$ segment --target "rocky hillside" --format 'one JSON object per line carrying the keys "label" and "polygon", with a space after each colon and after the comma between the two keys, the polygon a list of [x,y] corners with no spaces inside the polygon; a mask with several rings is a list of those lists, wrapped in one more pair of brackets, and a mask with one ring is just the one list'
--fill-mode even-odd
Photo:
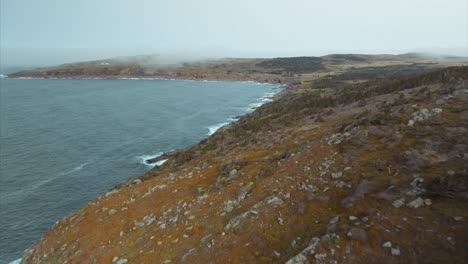
{"label": "rocky hillside", "polygon": [[[468,59],[463,57],[435,57],[413,54],[391,55],[367,55],[345,54],[334,54],[320,57],[299,57],[266,59],[258,58],[248,59],[244,58],[204,60],[200,61],[189,61],[169,62],[158,56],[153,55],[145,56],[123,57],[94,61],[67,64],[19,72],[9,75],[9,77],[68,78],[159,78],[225,80],[252,80],[264,82],[283,82],[292,83],[298,80],[305,83],[317,80],[326,76],[333,76],[340,75],[351,70],[361,70],[361,76],[354,75],[354,77],[366,78],[375,76],[377,71],[387,72],[388,76],[426,71],[431,69],[450,66],[463,65],[468,64]],[[369,75],[370,70],[375,71]],[[379,76],[384,76],[379,72]]]}
{"label": "rocky hillside", "polygon": [[[198,144],[170,154],[167,162],[143,175],[118,185],[111,191],[92,201],[51,227],[24,255],[23,263],[318,263],[465,263],[468,258],[468,172],[468,66],[412,73],[383,76],[382,71],[365,71],[369,75],[363,82],[363,71],[348,71],[348,77],[339,74],[307,80],[300,79],[293,91],[222,129]],[[362,60],[345,56],[333,60]]]}

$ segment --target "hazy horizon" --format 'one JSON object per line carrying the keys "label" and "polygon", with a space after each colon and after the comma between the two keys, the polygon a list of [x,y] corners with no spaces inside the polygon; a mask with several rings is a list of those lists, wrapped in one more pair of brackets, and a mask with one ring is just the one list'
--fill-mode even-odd
{"label": "hazy horizon", "polygon": [[166,57],[190,58],[252,57],[320,56],[333,53],[396,54],[411,52],[420,52],[462,56],[468,56],[468,8],[466,0],[453,0],[448,4],[443,0],[385,1],[357,0],[352,3],[333,1],[249,1],[223,2],[212,0],[192,1],[155,1],[141,0],[129,2],[123,0],[98,2],[87,0],[77,2],[48,0],[41,1],[25,0],[1,0],[1,14],[0,63],[1,67],[44,66],[115,57],[149,54],[160,54]]}

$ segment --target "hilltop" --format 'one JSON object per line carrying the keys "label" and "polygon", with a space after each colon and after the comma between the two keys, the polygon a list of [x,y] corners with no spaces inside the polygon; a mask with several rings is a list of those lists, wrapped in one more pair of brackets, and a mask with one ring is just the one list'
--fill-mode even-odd
{"label": "hilltop", "polygon": [[464,58],[430,58],[416,54],[392,55],[350,55],[264,59],[230,59],[160,67],[126,63],[117,65],[104,61],[67,65],[15,74],[11,76],[75,78],[95,76],[113,78],[124,76],[203,79],[253,80],[288,84],[287,91],[273,102],[264,105],[195,145],[167,154],[167,162],[137,177],[128,179],[55,224],[25,254],[22,263],[292,263],[465,263],[467,258],[468,230],[468,191],[467,187],[468,133],[468,67]]}

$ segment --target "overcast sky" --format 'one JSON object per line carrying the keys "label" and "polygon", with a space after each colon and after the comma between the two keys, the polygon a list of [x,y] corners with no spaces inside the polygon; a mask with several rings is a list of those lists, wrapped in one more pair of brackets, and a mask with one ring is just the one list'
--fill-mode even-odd
{"label": "overcast sky", "polygon": [[40,0],[0,0],[1,6],[1,43],[1,65],[45,65],[111,57],[121,55],[156,54],[198,56],[263,57],[308,55],[317,56],[332,53],[402,53],[412,51],[435,51],[468,56],[468,0],[225,0]]}

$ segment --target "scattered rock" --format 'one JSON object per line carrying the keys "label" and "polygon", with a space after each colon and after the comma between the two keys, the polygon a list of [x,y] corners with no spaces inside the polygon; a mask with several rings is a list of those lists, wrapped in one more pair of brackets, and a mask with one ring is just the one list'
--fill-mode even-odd
{"label": "scattered rock", "polygon": [[327,254],[326,253],[322,253],[320,254],[315,254],[314,258],[317,260],[322,260],[326,258],[327,256]]}
{"label": "scattered rock", "polygon": [[336,187],[338,188],[351,187],[343,181],[340,181],[336,183],[335,186]]}
{"label": "scattered rock", "polygon": [[420,186],[424,181],[424,180],[419,174],[415,174],[414,176],[414,180],[409,184],[414,188],[416,188]]}
{"label": "scattered rock", "polygon": [[443,112],[444,111],[440,108],[433,108],[432,111],[433,114],[439,114]]}
{"label": "scattered rock", "polygon": [[277,219],[279,224],[282,225],[283,225],[283,219],[281,217],[277,217],[279,218]]}
{"label": "scattered rock", "polygon": [[126,259],[119,259],[119,257],[115,256],[112,260],[113,263],[119,264],[123,264],[128,263],[128,260]]}
{"label": "scattered rock", "polygon": [[339,222],[340,218],[340,216],[336,216],[332,218],[329,222],[329,224],[335,224]]}
{"label": "scattered rock", "polygon": [[136,185],[140,184],[143,182],[139,179],[136,179],[132,182]]}
{"label": "scattered rock", "polygon": [[403,198],[396,200],[391,204],[396,208],[399,208],[403,206],[405,202],[405,199]]}
{"label": "scattered rock", "polygon": [[252,189],[254,184],[253,182],[249,182],[249,183],[241,188],[237,197],[238,202],[242,201]]}
{"label": "scattered rock", "polygon": [[332,180],[333,179],[337,179],[342,177],[343,176],[342,172],[338,172],[334,173],[331,173]]}
{"label": "scattered rock", "polygon": [[400,255],[400,250],[396,248],[391,248],[391,254],[396,256]]}
{"label": "scattered rock", "polygon": [[387,248],[391,248],[392,247],[392,243],[389,241],[388,241],[384,243],[383,242],[382,247]]}
{"label": "scattered rock", "polygon": [[408,203],[407,206],[408,207],[415,209],[420,207],[424,205],[424,200],[420,197],[418,197],[418,198]]}
{"label": "scattered rock", "polygon": [[367,242],[367,234],[365,230],[360,228],[351,228],[348,232],[347,234],[351,239],[356,240],[363,242]]}
{"label": "scattered rock", "polygon": [[228,200],[224,202],[225,204],[225,209],[223,209],[227,212],[231,212],[233,209],[236,204],[237,206],[237,202],[236,201]]}
{"label": "scattered rock", "polygon": [[424,199],[424,201],[425,205],[430,206],[428,205],[432,205],[432,200],[427,198],[428,199]]}
{"label": "scattered rock", "polygon": [[309,256],[314,254],[316,248],[320,242],[320,240],[318,237],[314,237],[309,243],[309,246],[306,248],[300,253],[287,261],[286,264],[305,264],[309,263],[306,256]]}
{"label": "scattered rock", "polygon": [[234,169],[230,171],[229,176],[232,177],[236,175],[238,171],[235,169]]}
{"label": "scattered rock", "polygon": [[110,209],[108,213],[109,216],[114,214],[118,211],[114,209]]}
{"label": "scattered rock", "polygon": [[307,264],[309,263],[307,257],[302,254],[299,254],[295,256],[287,261],[286,264]]}
{"label": "scattered rock", "polygon": [[416,122],[420,121],[424,121],[428,119],[431,116],[430,113],[428,109],[423,109],[419,111],[417,111],[412,113],[413,120]]}

